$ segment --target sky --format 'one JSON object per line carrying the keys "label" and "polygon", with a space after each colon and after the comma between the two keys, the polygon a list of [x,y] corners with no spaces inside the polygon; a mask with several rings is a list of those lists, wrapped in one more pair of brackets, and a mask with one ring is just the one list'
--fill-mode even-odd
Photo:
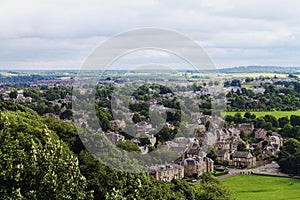
{"label": "sky", "polygon": [[[0,70],[7,69],[32,69],[36,70],[43,69],[80,69],[83,63],[94,49],[108,39],[121,32],[144,27],[155,27],[177,31],[191,38],[204,49],[218,68],[254,65],[275,66],[300,66],[300,1],[296,0],[244,0],[135,0],[111,0],[107,1],[97,0],[76,1],[70,0],[28,0],[24,1],[8,0],[0,0]],[[134,53],[119,61],[119,65],[129,66],[133,63],[158,62],[162,59],[168,57],[167,61],[176,65],[179,61],[161,52],[144,51]]]}

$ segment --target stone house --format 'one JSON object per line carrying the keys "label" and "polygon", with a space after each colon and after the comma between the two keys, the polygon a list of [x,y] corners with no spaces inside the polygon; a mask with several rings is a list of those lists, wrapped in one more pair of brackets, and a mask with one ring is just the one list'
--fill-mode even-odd
{"label": "stone house", "polygon": [[168,164],[164,165],[154,166],[148,167],[148,173],[151,177],[152,176],[157,180],[161,180],[167,182],[169,182],[173,180],[174,179],[180,179],[184,178],[184,167],[176,164]]}
{"label": "stone house", "polygon": [[184,171],[185,175],[190,176],[192,176],[194,174],[200,175],[205,172],[205,167],[203,162],[199,162],[194,158],[187,158],[182,161],[182,166],[184,167]]}
{"label": "stone house", "polygon": [[257,129],[259,130],[255,131],[255,138],[260,140],[264,140],[266,138],[267,132],[266,130],[262,129]]}
{"label": "stone house", "polygon": [[232,164],[237,167],[246,167],[251,168],[256,166],[256,159],[250,152],[246,151],[235,151],[233,155],[232,156]]}
{"label": "stone house", "polygon": [[223,163],[225,161],[229,161],[230,159],[230,155],[228,151],[229,150],[216,150],[217,158],[216,158],[218,163]]}
{"label": "stone house", "polygon": [[199,118],[201,122],[201,123],[205,125],[208,121],[210,121],[212,117],[209,115],[204,115]]}
{"label": "stone house", "polygon": [[113,130],[117,130],[125,128],[126,125],[124,120],[112,120],[111,122],[110,120],[110,125]]}
{"label": "stone house", "polygon": [[125,139],[125,137],[124,136],[117,133],[107,133],[106,136],[109,141],[113,144],[115,145],[119,143],[120,141],[124,141]]}
{"label": "stone house", "polygon": [[144,121],[137,123],[136,126],[138,132],[148,132],[152,130],[152,124],[150,124]]}
{"label": "stone house", "polygon": [[217,141],[214,145],[214,149],[216,150],[225,149],[230,149],[230,144],[224,141]]}
{"label": "stone house", "polygon": [[277,148],[273,146],[269,145],[271,146],[266,146],[263,150],[263,154],[265,154],[269,156],[272,156],[277,154]]}
{"label": "stone house", "polygon": [[283,144],[283,138],[281,136],[277,136],[271,135],[273,136],[269,136],[268,139],[270,142],[270,144],[277,144],[280,148]]}
{"label": "stone house", "polygon": [[243,123],[238,125],[239,130],[243,131],[245,134],[250,134],[254,129],[254,125],[250,123]]}
{"label": "stone house", "polygon": [[214,162],[212,159],[205,157],[196,157],[198,158],[192,157],[194,158],[187,158],[182,161],[181,164],[184,168],[184,172],[186,176],[191,176],[195,174],[196,174],[199,176],[207,172],[213,172],[214,168]]}

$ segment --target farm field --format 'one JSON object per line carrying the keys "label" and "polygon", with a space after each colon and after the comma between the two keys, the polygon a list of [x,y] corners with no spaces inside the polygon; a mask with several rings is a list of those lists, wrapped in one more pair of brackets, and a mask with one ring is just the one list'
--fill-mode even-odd
{"label": "farm field", "polygon": [[234,73],[230,74],[226,74],[227,77],[230,76],[233,78],[247,78],[245,77],[253,78],[257,78],[261,76],[273,78],[275,75],[280,78],[287,77],[287,74],[271,73]]}
{"label": "farm field", "polygon": [[[300,199],[300,180],[288,178],[274,177],[269,176],[247,175],[240,175],[238,176],[232,177],[220,180],[221,182],[231,190],[235,197],[239,200],[254,200],[252,199],[267,200],[271,199],[274,200],[285,200]],[[291,181],[293,184],[291,185]]]}
{"label": "farm field", "polygon": [[[300,110],[296,110],[298,111],[266,111],[258,112],[260,111],[256,112],[251,112],[249,113],[254,114],[258,117],[264,116],[267,115],[271,115],[277,117],[275,118],[286,117],[286,116],[289,117],[292,115],[299,115],[300,117]],[[232,115],[232,116],[236,114],[237,112],[235,111],[233,112],[225,112],[223,113],[224,117],[226,115]],[[245,112],[240,112],[242,116],[243,116]]]}

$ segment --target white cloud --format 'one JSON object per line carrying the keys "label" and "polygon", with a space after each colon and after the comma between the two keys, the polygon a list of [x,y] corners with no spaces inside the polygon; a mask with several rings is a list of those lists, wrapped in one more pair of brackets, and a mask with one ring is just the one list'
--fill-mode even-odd
{"label": "white cloud", "polygon": [[87,55],[102,41],[120,32],[139,27],[159,27],[177,30],[189,36],[205,47],[218,66],[225,67],[240,65],[265,64],[272,65],[299,65],[300,61],[299,53],[300,37],[299,38],[300,26],[299,22],[300,16],[300,2],[296,0],[269,0],[261,1],[255,0],[249,1],[227,0],[205,0],[201,1],[191,0],[181,1],[167,0],[163,1],[155,0],[143,0],[123,1],[119,0],[105,1],[92,0],[88,1],[55,0],[51,1],[28,0],[24,2],[13,0],[1,0],[0,5],[0,69],[9,67],[14,68],[28,68],[49,66],[78,68]]}

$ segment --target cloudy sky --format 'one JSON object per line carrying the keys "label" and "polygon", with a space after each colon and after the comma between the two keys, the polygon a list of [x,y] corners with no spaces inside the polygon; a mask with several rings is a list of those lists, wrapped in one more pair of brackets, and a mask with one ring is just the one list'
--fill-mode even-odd
{"label": "cloudy sky", "polygon": [[[89,1],[57,0],[28,0],[24,1],[6,0],[0,0],[0,69],[80,69],[83,62],[94,49],[105,40],[121,32],[142,27],[156,27],[169,29],[181,32],[194,40],[204,48],[218,68],[238,66],[254,65],[300,66],[300,1],[296,0],[244,0],[177,0],[113,0],[105,1],[93,0]],[[151,56],[157,60],[162,54],[147,51],[123,60],[140,59]]]}

